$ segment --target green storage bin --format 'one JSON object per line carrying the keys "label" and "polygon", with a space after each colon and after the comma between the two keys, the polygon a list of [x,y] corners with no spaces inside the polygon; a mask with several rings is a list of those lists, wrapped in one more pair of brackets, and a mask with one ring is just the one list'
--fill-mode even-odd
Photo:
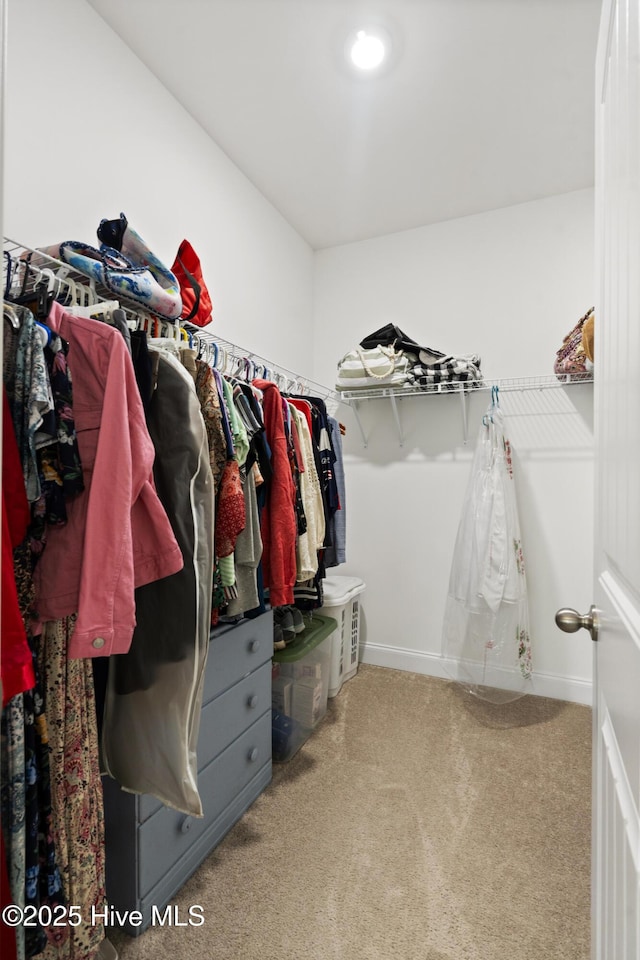
{"label": "green storage bin", "polygon": [[314,614],[309,625],[287,648],[274,652],[272,680],[272,732],[273,760],[288,761],[293,756],[326,714],[327,706],[333,636],[338,628],[337,620]]}

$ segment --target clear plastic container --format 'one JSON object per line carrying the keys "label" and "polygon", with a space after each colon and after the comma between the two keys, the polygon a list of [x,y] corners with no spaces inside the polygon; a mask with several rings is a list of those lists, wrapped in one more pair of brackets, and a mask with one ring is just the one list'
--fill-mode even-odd
{"label": "clear plastic container", "polygon": [[310,622],[292,644],[283,650],[275,651],[273,658],[272,687],[272,752],[274,761],[287,761],[293,756],[326,714],[332,645],[338,626],[335,619],[314,613]]}

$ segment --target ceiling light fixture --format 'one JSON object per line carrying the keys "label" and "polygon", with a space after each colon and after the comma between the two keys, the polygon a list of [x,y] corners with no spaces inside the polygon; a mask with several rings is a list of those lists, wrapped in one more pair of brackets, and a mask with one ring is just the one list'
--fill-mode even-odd
{"label": "ceiling light fixture", "polygon": [[351,45],[350,52],[350,57],[353,64],[359,69],[365,71],[374,70],[381,65],[386,55],[386,48],[383,40],[379,33],[368,32],[363,29],[357,31],[356,36]]}

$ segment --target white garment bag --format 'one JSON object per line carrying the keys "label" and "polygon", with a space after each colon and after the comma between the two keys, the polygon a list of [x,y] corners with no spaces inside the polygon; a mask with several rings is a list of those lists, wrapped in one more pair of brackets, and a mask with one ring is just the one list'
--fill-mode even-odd
{"label": "white garment bag", "polygon": [[504,418],[498,402],[498,387],[493,387],[491,404],[483,418],[455,545],[443,626],[442,651],[447,673],[476,696],[495,703],[507,702],[532,691],[531,677],[532,665],[526,580],[513,474],[512,450],[504,431]]}

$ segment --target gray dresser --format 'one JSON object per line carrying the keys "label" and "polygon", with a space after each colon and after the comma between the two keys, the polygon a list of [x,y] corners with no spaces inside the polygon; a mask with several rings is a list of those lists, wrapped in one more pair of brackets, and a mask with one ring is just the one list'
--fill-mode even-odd
{"label": "gray dresser", "polygon": [[212,631],[206,671],[198,749],[198,783],[204,815],[201,820],[165,807],[152,796],[126,793],[110,778],[103,779],[105,811],[107,892],[108,904],[122,915],[124,911],[141,911],[141,925],[124,924],[124,929],[134,936],[142,932],[164,909],[181,886],[264,789],[271,779],[271,659],[273,652],[272,613],[268,612],[254,620],[245,620],[236,625],[224,624]]}

